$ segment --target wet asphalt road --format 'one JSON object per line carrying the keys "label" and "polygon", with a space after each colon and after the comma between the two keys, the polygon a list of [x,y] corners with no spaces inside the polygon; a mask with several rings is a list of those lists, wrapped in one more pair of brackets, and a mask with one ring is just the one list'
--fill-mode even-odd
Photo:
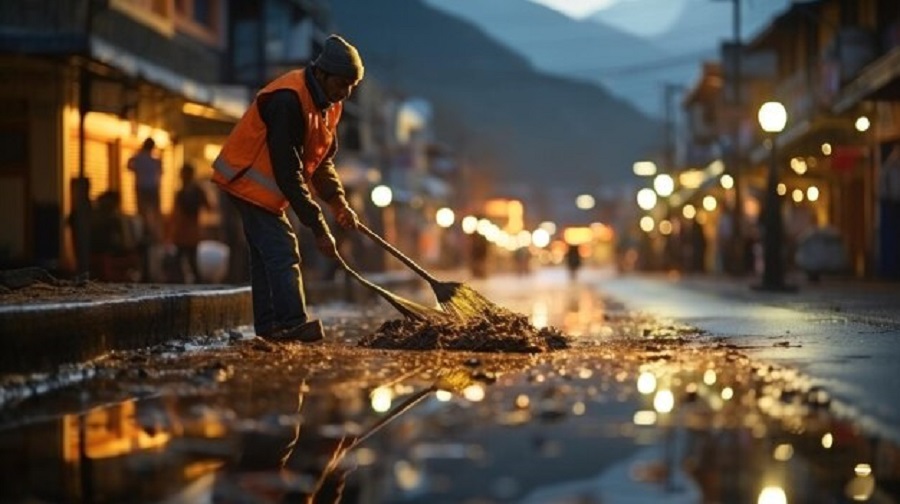
{"label": "wet asphalt road", "polygon": [[[603,275],[587,272],[573,283],[558,269],[533,275],[471,284],[495,302],[530,317],[535,326],[553,325],[572,337],[571,349],[536,355],[388,351],[357,347],[356,341],[398,314],[381,301],[364,307],[336,304],[312,307],[328,328],[327,342],[317,344],[270,344],[243,333],[218,334],[139,352],[116,354],[62,376],[48,377],[44,393],[25,393],[0,408],[0,502],[354,502],[479,503],[506,502],[758,503],[898,502],[900,493],[900,452],[896,444],[835,406],[830,392],[799,368],[764,359],[707,331],[634,312],[606,293]],[[63,377],[78,385],[58,386]],[[425,303],[428,291],[413,296]]]}

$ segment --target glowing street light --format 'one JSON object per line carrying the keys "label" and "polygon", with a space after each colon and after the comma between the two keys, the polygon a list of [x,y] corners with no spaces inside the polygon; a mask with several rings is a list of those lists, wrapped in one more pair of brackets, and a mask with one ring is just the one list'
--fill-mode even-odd
{"label": "glowing street light", "polygon": [[551,238],[550,234],[547,230],[542,228],[535,229],[532,234],[532,242],[535,246],[539,248],[543,248],[550,244]]}
{"label": "glowing street light", "polygon": [[589,210],[595,207],[595,199],[592,195],[586,194],[582,194],[577,197],[575,203],[576,203],[576,207],[582,210]]}
{"label": "glowing street light", "polygon": [[764,267],[762,281],[758,288],[762,290],[784,291],[791,290],[785,283],[785,268],[782,252],[783,221],[781,203],[778,192],[779,178],[776,150],[776,137],[785,127],[787,120],[787,113],[785,108],[780,102],[766,102],[759,108],[758,117],[759,123],[763,131],[769,134],[767,140],[771,154],[767,185],[764,221],[765,228],[764,239]]}
{"label": "glowing street light", "polygon": [[653,189],[645,188],[638,191],[637,196],[637,203],[640,208],[644,210],[649,210],[655,207],[657,200],[657,194]]}
{"label": "glowing street light", "polygon": [[659,196],[666,197],[670,196],[674,191],[674,180],[669,174],[659,174],[654,179],[653,183],[654,189]]}
{"label": "glowing street light", "polygon": [[455,215],[452,209],[446,207],[442,207],[436,211],[436,222],[440,227],[444,228],[448,228],[454,224],[455,220]]}
{"label": "glowing street light", "polygon": [[382,208],[387,207],[392,201],[393,195],[390,187],[383,185],[378,185],[372,189],[370,197],[372,201],[377,207]]}
{"label": "glowing street light", "polygon": [[657,171],[657,167],[655,163],[651,161],[640,161],[633,164],[633,173],[638,176],[650,176],[655,175]]}

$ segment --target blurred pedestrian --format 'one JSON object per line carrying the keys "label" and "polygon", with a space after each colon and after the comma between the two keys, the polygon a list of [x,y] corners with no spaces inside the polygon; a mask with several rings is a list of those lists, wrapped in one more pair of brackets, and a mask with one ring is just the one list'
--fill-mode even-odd
{"label": "blurred pedestrian", "polygon": [[485,278],[487,275],[487,263],[489,248],[489,243],[485,236],[478,232],[473,232],[470,236],[470,266],[473,277],[478,278]]}
{"label": "blurred pedestrian", "polygon": [[242,217],[244,233],[249,246],[255,334],[262,337],[279,340],[317,341],[324,337],[321,322],[308,317],[302,279],[297,234],[284,212],[289,205],[301,223],[312,231],[319,251],[328,257],[337,258],[336,243],[314,194],[330,207],[339,226],[354,230],[358,225],[357,215],[349,205],[333,162],[337,147],[337,126],[341,116],[342,105],[363,78],[364,68],[357,49],[340,36],[331,35],[326,40],[322,51],[309,67],[292,70],[268,83],[257,95],[226,141],[219,156],[214,162],[214,182],[228,195]]}
{"label": "blurred pedestrian", "polygon": [[99,280],[113,282],[134,281],[139,277],[141,263],[135,231],[131,223],[121,210],[121,194],[117,191],[108,190],[99,195],[90,216],[91,228],[91,268]]}
{"label": "blurred pedestrian", "polygon": [[157,242],[161,239],[162,225],[160,198],[160,190],[162,175],[162,164],[160,159],[154,155],[155,141],[149,137],[143,141],[141,149],[128,160],[127,167],[134,173],[135,183],[134,187],[138,211],[142,219],[145,233],[148,237],[150,242]]}
{"label": "blurred pedestrian", "polygon": [[581,266],[582,262],[579,245],[575,244],[569,244],[565,255],[566,264],[569,274],[569,278],[573,280],[577,278],[577,273]]}
{"label": "blurred pedestrian", "polygon": [[186,265],[190,274],[190,278],[184,278],[183,273],[178,278],[186,283],[200,283],[201,279],[198,266],[197,248],[201,238],[200,219],[201,209],[210,209],[210,203],[204,190],[195,179],[195,169],[193,165],[187,163],[180,169],[181,187],[176,194],[170,224],[170,241],[176,246],[177,273],[183,272]]}

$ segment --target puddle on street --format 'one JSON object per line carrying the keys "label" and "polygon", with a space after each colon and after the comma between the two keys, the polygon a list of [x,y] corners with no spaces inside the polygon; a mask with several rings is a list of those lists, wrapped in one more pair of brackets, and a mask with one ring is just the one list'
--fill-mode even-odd
{"label": "puddle on street", "polygon": [[[196,353],[184,344],[114,356],[95,365],[88,383],[28,398],[0,409],[0,451],[0,502],[67,501],[116,502],[154,501],[297,502],[315,494],[316,502],[525,503],[613,502],[624,495],[645,503],[757,502],[761,504],[841,502],[894,503],[900,494],[900,451],[895,444],[863,431],[853,420],[836,415],[827,394],[792,369],[759,365],[727,345],[697,342],[690,330],[611,313],[598,320],[580,320],[571,327],[582,327],[571,348],[535,355],[383,350],[356,347],[355,341],[379,326],[338,323],[327,343],[275,345],[245,338],[227,338]],[[538,320],[543,309],[535,306],[531,320]]]}

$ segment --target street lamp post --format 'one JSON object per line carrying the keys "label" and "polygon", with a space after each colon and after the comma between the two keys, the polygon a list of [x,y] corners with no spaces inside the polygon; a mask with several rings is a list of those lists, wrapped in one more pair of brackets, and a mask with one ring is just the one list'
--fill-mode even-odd
{"label": "street lamp post", "polygon": [[[386,185],[378,185],[371,190],[370,197],[373,204],[377,207],[382,210],[381,216],[384,236],[386,241],[393,244],[396,240],[396,230],[394,210],[391,204],[393,200],[393,193],[390,187]],[[387,270],[390,263],[390,254],[385,252],[381,266]]]}
{"label": "street lamp post", "polygon": [[776,148],[776,137],[785,127],[787,120],[786,108],[780,102],[766,102],[759,108],[758,119],[761,127],[768,135],[767,141],[770,149],[770,163],[768,175],[763,221],[765,228],[763,248],[764,258],[764,267],[762,283],[757,287],[761,290],[778,291],[794,290],[785,283],[785,266],[782,254],[783,222],[781,203],[778,193],[779,177]]}

